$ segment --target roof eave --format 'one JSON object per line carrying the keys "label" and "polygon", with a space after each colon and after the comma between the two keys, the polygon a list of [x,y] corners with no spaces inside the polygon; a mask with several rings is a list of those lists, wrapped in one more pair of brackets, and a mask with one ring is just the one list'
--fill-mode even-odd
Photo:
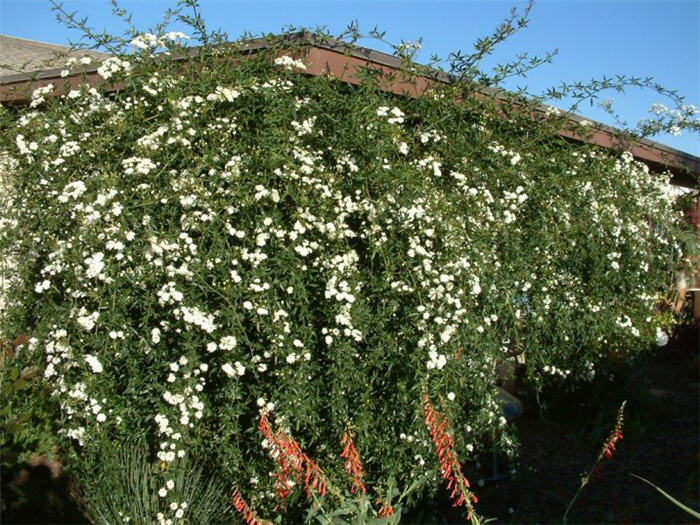
{"label": "roof eave", "polygon": [[[402,59],[378,51],[303,31],[287,35],[258,38],[239,43],[242,52],[252,52],[282,43],[309,45],[307,57],[309,64],[308,74],[333,74],[350,83],[359,83],[358,79],[349,68],[369,66],[393,72],[402,68]],[[648,139],[641,139],[621,144],[619,130],[577,115],[569,115],[572,124],[587,121],[592,123],[590,133],[580,135],[569,131],[562,132],[561,136],[568,140],[592,144],[611,149],[622,149],[630,151],[636,159],[646,163],[652,169],[662,171],[668,170],[673,174],[672,183],[680,186],[697,187],[700,176],[700,157],[676,149]],[[28,93],[34,89],[54,82],[60,89],[67,83],[72,87],[77,87],[83,80],[83,75],[90,82],[100,82],[96,66],[91,66],[63,77],[61,68],[37,71],[29,74],[23,73],[0,77],[0,103],[21,104],[28,102]],[[387,91],[416,97],[433,83],[452,83],[454,79],[442,71],[425,68],[420,77],[421,82],[408,86],[400,83],[384,87]],[[199,55],[199,47],[189,48],[186,54],[170,57],[177,61],[183,61]],[[488,87],[482,93],[489,96],[504,97],[506,92]],[[118,90],[123,86],[112,83],[107,89]],[[540,105],[535,110],[545,112],[548,106]]]}

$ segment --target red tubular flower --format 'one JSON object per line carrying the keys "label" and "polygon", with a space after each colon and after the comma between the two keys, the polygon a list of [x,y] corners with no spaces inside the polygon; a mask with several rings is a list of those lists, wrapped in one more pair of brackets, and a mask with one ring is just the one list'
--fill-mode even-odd
{"label": "red tubular flower", "polygon": [[470,520],[473,512],[473,504],[478,503],[478,498],[469,490],[470,484],[462,472],[454,444],[448,418],[435,409],[427,393],[424,393],[422,404],[426,423],[432,440],[435,445],[440,467],[441,477],[447,481],[447,489],[451,490],[450,495],[454,506],[465,506],[467,510],[467,520]]}
{"label": "red tubular flower", "polygon": [[377,513],[377,516],[381,518],[386,518],[391,516],[394,514],[394,510],[392,506],[385,502],[382,506]]}
{"label": "red tubular flower", "polygon": [[260,414],[259,429],[268,442],[271,449],[271,454],[277,466],[276,472],[272,475],[275,479],[275,494],[279,498],[281,508],[284,509],[284,504],[286,499],[292,491],[292,487],[303,480],[308,499],[315,492],[324,497],[327,491],[327,483],[326,476],[317,464],[306,455],[296,441],[290,436],[280,429],[274,432],[268,420],[266,411],[262,409]]}
{"label": "red tubular flower", "polygon": [[260,419],[258,427],[261,432],[265,437],[271,449],[271,454],[277,466],[276,472],[272,475],[275,479],[274,490],[277,497],[279,499],[281,508],[284,509],[286,499],[292,491],[292,486],[298,482],[301,476],[303,463],[302,454],[300,448],[296,442],[281,431],[274,432],[267,418],[266,410],[261,410]]}
{"label": "red tubular flower", "polygon": [[247,525],[273,525],[270,521],[261,519],[256,515],[254,511],[243,498],[238,488],[234,485],[231,501],[236,511],[242,515]]}
{"label": "red tubular flower", "polygon": [[615,449],[616,449],[615,444],[618,440],[622,439],[623,437],[621,430],[622,425],[622,421],[619,422],[619,428],[616,428],[616,432],[610,436],[604,447],[603,452],[606,458],[611,458]]}
{"label": "red tubular flower", "polygon": [[351,493],[354,493],[359,490],[364,494],[366,493],[366,488],[362,482],[364,474],[363,468],[357,451],[354,445],[351,431],[347,427],[341,439],[341,444],[344,448],[340,458],[345,458],[345,470],[353,478],[353,483],[351,489]]}
{"label": "red tubular flower", "polygon": [[306,455],[302,453],[302,460],[306,470],[304,481],[307,498],[311,498],[312,494],[312,491],[316,491],[320,496],[324,496],[327,492],[327,483],[325,475],[318,465]]}
{"label": "red tubular flower", "polygon": [[623,402],[618,411],[615,427],[613,429],[610,435],[604,444],[599,455],[593,471],[593,476],[597,479],[602,479],[602,474],[603,466],[601,462],[603,458],[611,458],[616,448],[617,441],[623,438],[622,430],[624,423],[624,410],[626,402]]}

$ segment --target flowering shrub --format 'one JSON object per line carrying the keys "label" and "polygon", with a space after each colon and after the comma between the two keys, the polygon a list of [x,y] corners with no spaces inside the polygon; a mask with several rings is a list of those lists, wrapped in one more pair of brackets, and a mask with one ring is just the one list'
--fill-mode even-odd
{"label": "flowering shrub", "polygon": [[[177,493],[178,467],[190,455],[236,486],[232,505],[251,523],[283,507],[304,505],[296,479],[314,479],[313,497],[324,498],[326,476],[380,501],[379,517],[394,513],[385,492],[389,484],[446,478],[454,501],[471,509],[476,500],[461,469],[491,445],[511,453],[517,449],[492,387],[498,365],[523,354],[532,384],[592,378],[610,357],[640,353],[657,339],[658,305],[670,288],[683,255],[681,216],[667,190],[669,175],[652,173],[629,154],[564,143],[555,133],[565,122],[554,114],[535,125],[528,107],[504,109],[489,98],[464,97],[463,84],[439,86],[416,100],[383,93],[371,75],[358,87],[304,72],[303,49],[270,47],[245,57],[237,46],[205,46],[187,62],[176,60],[182,35],[139,36],[134,55],[109,58],[97,69],[104,83],[54,94],[50,85],[34,92],[29,109],[1,109],[3,143],[10,161],[11,203],[0,212],[2,257],[14,261],[1,335],[30,334],[30,342],[18,351],[18,362],[40,366],[50,400],[61,412],[53,423],[65,449],[79,452],[106,438],[121,443],[138,436],[146,439],[157,464],[158,522],[169,523],[188,516]],[[124,85],[120,92],[107,94],[104,88],[114,81]],[[260,412],[265,442],[256,429]]]}

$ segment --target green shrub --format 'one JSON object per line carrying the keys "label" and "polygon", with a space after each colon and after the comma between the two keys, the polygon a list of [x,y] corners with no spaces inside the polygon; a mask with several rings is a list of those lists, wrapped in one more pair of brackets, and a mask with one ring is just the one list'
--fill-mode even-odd
{"label": "green shrub", "polygon": [[[220,479],[237,484],[264,517],[278,507],[269,473],[274,465],[256,428],[263,407],[334,480],[346,480],[339,454],[341,435],[351,423],[373,501],[385,493],[392,479],[402,487],[426,476],[437,485],[438,463],[420,404],[425,392],[449,419],[460,460],[468,462],[490,447],[494,430],[500,430],[498,446],[510,454],[517,448],[492,388],[497,365],[523,353],[532,384],[592,377],[610,357],[641,353],[656,341],[660,302],[670,290],[684,252],[681,216],[668,192],[668,175],[652,173],[629,154],[565,142],[556,132],[568,121],[554,114],[534,123],[530,107],[470,96],[465,83],[439,86],[416,99],[385,93],[371,74],[358,86],[304,73],[303,48],[271,42],[269,48],[243,56],[240,46],[205,45],[194,58],[184,62],[172,58],[182,50],[176,34],[160,43],[173,53],[155,57],[149,49],[109,59],[99,68],[105,83],[49,96],[49,87],[34,92],[30,109],[2,109],[4,143],[11,156],[12,205],[0,211],[2,255],[15,261],[2,335],[30,334],[32,342],[21,349],[22,359],[41,368],[51,401],[62,413],[52,424],[77,453],[107,439],[121,444],[142,438],[148,445],[164,509],[177,500],[183,461],[193,456]],[[120,92],[105,94],[107,82],[123,82]],[[302,504],[296,491],[288,508]]]}

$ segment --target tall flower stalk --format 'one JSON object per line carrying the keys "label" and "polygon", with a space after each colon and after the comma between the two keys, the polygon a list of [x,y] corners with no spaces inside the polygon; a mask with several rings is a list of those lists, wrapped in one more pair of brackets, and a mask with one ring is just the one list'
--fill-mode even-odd
{"label": "tall flower stalk", "polygon": [[452,430],[447,416],[439,412],[434,406],[427,393],[424,393],[422,405],[426,424],[429,430],[430,436],[435,446],[439,461],[441,477],[447,481],[447,489],[451,490],[450,497],[455,507],[464,506],[467,510],[467,519],[474,523],[479,523],[478,517],[475,513],[473,505],[478,502],[478,498],[470,490],[469,482],[462,472],[461,466],[455,447]]}
{"label": "tall flower stalk", "polygon": [[345,470],[352,478],[352,482],[351,493],[361,492],[362,494],[366,494],[366,488],[362,481],[364,475],[364,471],[360,459],[359,454],[354,446],[352,432],[347,427],[341,439],[341,446],[344,447],[340,457],[346,460],[345,465]]}
{"label": "tall flower stalk", "polygon": [[328,488],[327,478],[319,466],[302,451],[296,440],[281,429],[274,431],[267,417],[267,411],[263,408],[260,413],[259,429],[265,437],[272,456],[277,466],[274,476],[275,480],[275,493],[279,500],[282,508],[293,487],[302,481],[308,498],[312,498],[316,494],[322,497],[326,495]]}
{"label": "tall flower stalk", "polygon": [[252,507],[248,504],[242,496],[237,486],[234,486],[231,498],[231,502],[236,511],[243,516],[244,521],[248,525],[272,525],[272,522],[259,518]]}
{"label": "tall flower stalk", "polygon": [[609,436],[603,445],[594,463],[589,471],[581,477],[581,482],[578,489],[569,503],[562,519],[564,523],[568,523],[568,514],[570,510],[585,486],[588,484],[592,476],[598,479],[602,479],[603,459],[610,459],[616,449],[616,443],[623,438],[622,430],[624,422],[624,410],[627,400],[623,401],[618,410],[615,425]]}

